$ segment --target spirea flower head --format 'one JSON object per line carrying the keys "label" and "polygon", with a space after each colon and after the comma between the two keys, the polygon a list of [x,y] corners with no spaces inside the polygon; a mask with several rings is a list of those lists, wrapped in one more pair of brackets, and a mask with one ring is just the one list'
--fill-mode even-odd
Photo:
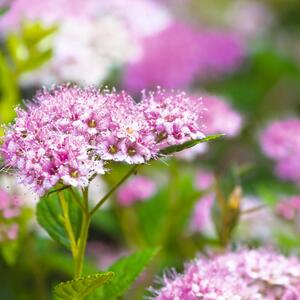
{"label": "spirea flower head", "polygon": [[82,89],[76,86],[65,85],[38,92],[33,102],[27,104],[27,110],[18,108],[15,123],[7,128],[2,147],[2,154],[8,166],[17,169],[20,181],[32,187],[38,194],[42,194],[59,182],[70,186],[84,187],[89,184],[89,180],[93,175],[105,173],[104,162],[108,160],[126,162],[130,164],[140,164],[149,160],[157,155],[162,146],[178,144],[203,135],[200,130],[193,121],[193,114],[188,106],[184,107],[184,103],[190,103],[183,93],[172,93],[170,97],[166,92],[159,90],[146,96],[140,104],[136,104],[131,97],[124,92],[118,93],[105,90],[99,92],[94,86]]}
{"label": "spirea flower head", "polygon": [[131,179],[126,183],[119,188],[117,195],[118,202],[123,206],[129,206],[138,201],[142,201],[147,199],[151,197],[154,193],[156,189],[156,185],[154,181],[149,178],[142,176],[136,176]]}
{"label": "spirea flower head", "polygon": [[142,47],[142,53],[140,57],[136,62],[128,64],[124,73],[124,86],[130,90],[137,91],[143,88],[151,88],[158,84],[166,88],[181,88],[190,84],[199,75],[202,79],[223,74],[234,70],[240,63],[244,57],[244,53],[240,40],[233,35],[229,33],[214,31],[197,30],[185,24],[177,22],[173,22],[164,30],[153,36],[147,37],[143,40]]}
{"label": "spirea flower head", "polygon": [[152,299],[158,300],[172,300],[176,299],[185,300],[195,300],[200,299],[211,300],[215,299],[230,300],[273,300],[280,299],[284,300],[295,299],[300,299],[300,261],[295,257],[289,258],[277,253],[262,249],[260,250],[242,250],[237,252],[229,253],[213,257],[209,259],[201,257],[187,265],[183,274],[170,276],[166,275],[163,280],[165,285],[160,290],[156,292],[157,296]]}
{"label": "spirea flower head", "polygon": [[0,243],[16,239],[18,235],[19,229],[19,225],[16,220],[21,213],[21,201],[16,195],[11,195],[2,189],[0,189]]}
{"label": "spirea flower head", "polygon": [[276,171],[279,176],[284,179],[295,181],[296,183],[300,183],[300,140],[300,119],[287,119],[280,121],[276,121],[270,124],[262,133],[260,140],[262,149],[265,154],[270,158],[276,161]]}

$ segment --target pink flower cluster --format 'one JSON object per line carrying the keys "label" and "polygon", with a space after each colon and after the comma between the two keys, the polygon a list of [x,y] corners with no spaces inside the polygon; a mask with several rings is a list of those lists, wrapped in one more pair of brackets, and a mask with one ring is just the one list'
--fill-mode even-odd
{"label": "pink flower cluster", "polygon": [[143,40],[141,58],[136,62],[129,64],[125,70],[124,77],[124,86],[130,90],[137,91],[143,88],[151,88],[158,84],[166,88],[181,88],[187,86],[197,77],[204,79],[230,72],[236,69],[242,61],[244,57],[244,50],[241,41],[231,33],[215,31],[196,30],[188,25],[177,22],[173,22],[164,30],[153,36],[147,37]]}
{"label": "pink flower cluster", "polygon": [[289,221],[292,221],[296,219],[299,219],[300,215],[300,196],[293,196],[284,199],[279,202],[276,208],[277,209],[277,213],[283,218]]}
{"label": "pink flower cluster", "polygon": [[261,146],[265,154],[270,158],[276,161],[276,172],[280,178],[293,181],[300,185],[300,119],[285,119],[287,120],[278,121],[274,122],[267,127],[263,132],[261,136]]}
{"label": "pink flower cluster", "polygon": [[186,266],[184,274],[180,275],[164,276],[164,285],[160,290],[156,292],[155,300],[195,300],[199,299],[208,300],[216,299],[237,300],[274,300],[278,299],[285,300],[296,300],[300,299],[300,261],[295,257],[288,258],[275,252],[264,250],[243,250],[238,252],[225,254],[208,259],[201,257]]}
{"label": "pink flower cluster", "polygon": [[192,110],[190,99],[183,93],[167,92],[159,89],[155,92],[143,95],[142,101],[138,104],[128,95],[124,92],[117,93],[106,90],[100,91],[92,87],[82,89],[76,86],[65,85],[38,92],[33,101],[27,105],[27,110],[18,108],[15,123],[7,128],[1,151],[8,167],[16,168],[21,182],[31,187],[40,195],[60,182],[66,185],[84,187],[89,184],[89,180],[93,175],[105,173],[104,162],[109,160],[126,162],[130,164],[141,164],[157,156],[161,148],[171,145],[183,143],[189,140],[203,137],[197,117],[197,113]]}
{"label": "pink flower cluster", "polygon": [[156,189],[156,185],[152,179],[142,176],[136,176],[131,179],[126,183],[119,188],[117,195],[118,202],[123,206],[129,206],[136,202],[145,200],[149,198],[154,194]]}
{"label": "pink flower cluster", "polygon": [[16,223],[16,218],[20,215],[21,211],[20,206],[21,208],[21,202],[18,197],[9,195],[8,193],[1,189],[0,190],[0,243],[3,242],[16,239],[18,235],[19,230],[19,226],[17,222]]}

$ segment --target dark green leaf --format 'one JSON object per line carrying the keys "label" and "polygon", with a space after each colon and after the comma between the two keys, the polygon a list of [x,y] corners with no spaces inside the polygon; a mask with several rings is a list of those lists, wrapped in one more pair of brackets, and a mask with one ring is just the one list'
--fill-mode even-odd
{"label": "dark green leaf", "polygon": [[157,254],[159,249],[155,248],[156,249],[147,249],[143,251],[139,252],[127,257],[122,258],[115,263],[107,270],[115,273],[114,278],[107,284],[96,290],[95,293],[88,298],[90,300],[102,299],[108,300],[112,300],[116,299],[124,294],[130,287],[135,281],[144,269],[150,262],[155,255]]}
{"label": "dark green leaf", "polygon": [[0,17],[4,15],[4,14],[8,12],[9,8],[9,6],[2,6],[4,7],[0,7]]}
{"label": "dark green leaf", "polygon": [[54,295],[60,299],[67,300],[82,300],[91,293],[97,288],[108,282],[114,276],[114,272],[107,272],[103,273],[99,273],[92,275],[84,277],[61,283],[55,287],[54,291]]}
{"label": "dark green leaf", "polygon": [[160,149],[160,154],[163,155],[169,155],[174,153],[179,152],[192,147],[196,145],[201,143],[210,141],[218,138],[224,135],[222,134],[218,134],[216,135],[208,136],[202,139],[188,141],[184,143],[183,144],[170,146],[161,150]]}
{"label": "dark green leaf", "polygon": [[[65,246],[69,248],[70,246],[69,240],[64,226],[63,217],[62,211],[57,193],[51,193],[41,198],[38,204],[36,213],[38,222],[49,234],[52,238],[60,243]],[[68,204],[70,221],[72,225],[75,237],[78,237],[80,229],[81,223],[81,212],[79,207],[68,190],[61,191],[63,194]]]}

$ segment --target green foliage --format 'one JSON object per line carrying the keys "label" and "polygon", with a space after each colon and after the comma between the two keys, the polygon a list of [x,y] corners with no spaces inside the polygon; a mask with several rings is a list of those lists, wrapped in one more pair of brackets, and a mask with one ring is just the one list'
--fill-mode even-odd
{"label": "green foliage", "polygon": [[[58,29],[54,26],[45,28],[41,23],[25,23],[22,29],[19,33],[9,33],[6,37],[4,44],[4,51],[0,53],[0,124],[7,123],[13,120],[15,115],[14,108],[16,106],[20,99],[18,83],[20,76],[26,72],[33,71],[48,62],[52,55],[50,36]],[[2,127],[0,130],[0,137],[3,133]]]}
{"label": "green foliage", "polygon": [[[53,193],[49,193],[42,197],[38,203],[36,213],[38,222],[49,234],[52,238],[70,249],[70,244],[64,222],[63,212],[57,191]],[[63,196],[66,201],[68,208],[71,225],[76,238],[78,238],[81,226],[82,218],[81,212],[79,207],[73,198],[71,192],[67,189],[58,192]]]}
{"label": "green foliage", "polygon": [[[51,43],[48,38],[56,31],[57,27],[44,27],[41,23],[37,22],[35,23],[25,23],[20,33],[11,33],[7,36],[6,43],[7,50],[12,64],[15,72],[17,76],[25,72],[31,71],[40,67],[48,61],[52,57]],[[48,44],[48,46],[44,46]]]}
{"label": "green foliage", "polygon": [[112,265],[108,270],[109,271],[115,273],[114,278],[107,284],[101,287],[95,291],[96,292],[87,299],[92,300],[100,299],[111,300],[117,299],[123,295],[130,287],[135,281],[144,269],[158,252],[159,251],[158,247],[153,249],[147,249],[143,251],[135,253],[132,255],[122,258]]}
{"label": "green foliage", "polygon": [[224,135],[222,134],[216,134],[218,135],[214,135],[208,136],[202,139],[188,141],[184,143],[183,144],[170,146],[164,149],[160,150],[160,154],[163,155],[169,155],[174,153],[179,152],[192,147],[198,144],[211,141],[220,137]]}
{"label": "green foliage", "polygon": [[61,283],[54,288],[54,294],[58,299],[67,300],[82,300],[100,286],[101,286],[108,282],[114,276],[114,272],[106,272],[104,273],[99,273],[92,275],[84,277]]}
{"label": "green foliage", "polygon": [[1,7],[0,8],[0,17],[1,17],[6,13],[9,11],[9,6],[3,6]]}

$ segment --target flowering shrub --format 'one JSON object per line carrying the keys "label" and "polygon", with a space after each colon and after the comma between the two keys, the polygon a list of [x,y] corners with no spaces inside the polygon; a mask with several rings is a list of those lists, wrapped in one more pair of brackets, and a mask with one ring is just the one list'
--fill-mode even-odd
{"label": "flowering shrub", "polygon": [[151,197],[155,191],[156,189],[156,184],[150,179],[146,177],[140,176],[136,177],[135,177],[130,180],[119,189],[117,195],[118,202],[123,206],[128,206],[138,201],[142,201],[147,199]]}

